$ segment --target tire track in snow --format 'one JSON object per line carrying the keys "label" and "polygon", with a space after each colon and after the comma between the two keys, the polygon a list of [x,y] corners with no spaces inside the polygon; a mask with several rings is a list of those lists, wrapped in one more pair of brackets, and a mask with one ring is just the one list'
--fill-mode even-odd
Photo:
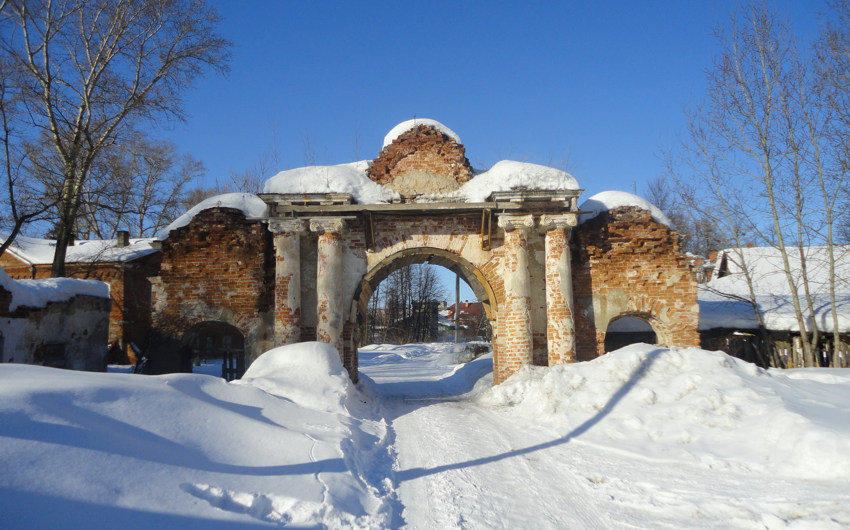
{"label": "tire track in snow", "polygon": [[526,452],[530,437],[528,431],[515,432],[505,419],[469,400],[439,402],[421,406],[421,402],[399,400],[389,404],[398,455],[396,474],[399,496],[405,505],[404,518],[411,527],[506,528],[528,527],[541,528],[609,528],[613,525],[603,512],[588,503],[594,492],[585,478],[572,472],[558,460],[556,448],[547,448]]}

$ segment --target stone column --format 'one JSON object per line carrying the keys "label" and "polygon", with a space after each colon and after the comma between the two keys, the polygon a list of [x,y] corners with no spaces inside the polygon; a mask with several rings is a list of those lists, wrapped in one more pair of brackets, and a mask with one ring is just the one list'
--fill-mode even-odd
{"label": "stone column", "polygon": [[310,220],[310,230],[318,234],[317,279],[317,340],[334,346],[342,353],[342,336],[344,321],[342,299],[343,243],[342,236],[346,222],[340,218],[315,218]]}
{"label": "stone column", "polygon": [[300,236],[307,231],[307,222],[301,219],[281,219],[270,221],[269,227],[274,235],[274,244],[276,257],[275,274],[275,309],[274,342],[275,346],[280,346],[300,341],[301,325],[301,289],[300,266]]}
{"label": "stone column", "polygon": [[541,219],[541,225],[545,230],[545,263],[547,318],[548,361],[550,366],[574,361],[575,343],[575,329],[573,317],[573,296],[571,266],[571,255],[569,241],[571,228],[577,224],[577,217],[574,213],[560,215],[544,215]]}
{"label": "stone column", "polygon": [[494,384],[500,384],[523,366],[532,362],[533,344],[531,322],[530,278],[528,267],[528,249],[527,238],[529,230],[535,225],[533,215],[501,215],[498,219],[498,226],[505,231],[504,239],[505,257],[504,273],[505,297],[500,314],[499,323],[502,351],[494,367]]}

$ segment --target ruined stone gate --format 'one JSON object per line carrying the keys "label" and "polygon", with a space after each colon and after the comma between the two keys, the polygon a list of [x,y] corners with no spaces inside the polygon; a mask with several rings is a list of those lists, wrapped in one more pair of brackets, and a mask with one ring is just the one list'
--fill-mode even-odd
{"label": "ruined stone gate", "polygon": [[441,124],[428,120],[412,120],[393,128],[375,160],[344,165],[301,168],[280,173],[267,182],[264,195],[230,195],[206,201],[169,230],[162,243],[162,264],[159,276],[152,278],[154,298],[153,331],[161,356],[154,361],[165,371],[186,341],[203,323],[217,322],[241,332],[249,361],[273,346],[314,339],[335,345],[352,377],[356,379],[359,335],[369,299],[378,284],[396,269],[416,263],[439,264],[463,276],[483,304],[493,329],[494,383],[502,382],[525,364],[550,365],[590,359],[603,353],[610,324],[621,319],[637,319],[648,325],[661,345],[697,346],[696,281],[680,251],[678,234],[647,205],[604,203],[600,210],[583,214],[577,203],[582,191],[573,177],[557,169],[506,160],[476,175],[456,134]]}

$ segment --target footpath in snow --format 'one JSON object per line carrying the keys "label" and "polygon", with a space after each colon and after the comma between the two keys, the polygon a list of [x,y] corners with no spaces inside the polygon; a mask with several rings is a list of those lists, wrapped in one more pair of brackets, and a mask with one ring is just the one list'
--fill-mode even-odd
{"label": "footpath in snow", "polygon": [[406,525],[417,528],[850,528],[850,387],[849,370],[765,371],[717,352],[635,345],[596,360],[552,369],[527,367],[501,386],[492,389],[489,357],[461,365],[446,364],[451,345],[369,347],[361,354],[361,370],[372,379],[364,385],[381,399],[395,455],[394,478]]}
{"label": "footpath in snow", "polygon": [[850,370],[764,371],[716,352],[634,345],[591,362],[551,368],[525,368],[500,387],[491,388],[491,359],[488,355],[463,364],[452,345],[369,346],[361,350],[362,382],[351,385],[333,349],[315,342],[276,349],[261,356],[238,383],[196,373],[153,376],[72,372],[36,366],[0,364],[0,528],[398,528],[850,528]]}

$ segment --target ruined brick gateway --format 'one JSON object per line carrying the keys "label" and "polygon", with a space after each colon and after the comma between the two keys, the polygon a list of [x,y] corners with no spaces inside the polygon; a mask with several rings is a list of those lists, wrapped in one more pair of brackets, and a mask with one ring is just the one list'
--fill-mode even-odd
{"label": "ruined brick gateway", "polygon": [[[195,214],[186,225],[174,229],[163,239],[161,274],[153,279],[153,366],[156,371],[176,370],[180,351],[205,326],[216,323],[242,339],[249,362],[271,347],[315,339],[335,345],[353,379],[357,378],[357,348],[368,301],[377,284],[395,270],[414,263],[433,263],[461,274],[483,304],[493,329],[494,383],[499,384],[525,364],[548,365],[591,359],[603,353],[609,324],[627,316],[650,325],[660,345],[698,346],[697,283],[680,251],[679,235],[645,210],[633,206],[617,207],[580,224],[578,198],[581,193],[571,176],[551,168],[516,162],[502,162],[486,173],[475,176],[458,137],[439,123],[416,119],[392,130],[378,156],[367,164],[305,168],[282,173],[267,183],[258,216],[222,202]],[[365,188],[387,194],[387,201],[364,200]],[[325,183],[321,193],[313,192],[317,179]]]}

